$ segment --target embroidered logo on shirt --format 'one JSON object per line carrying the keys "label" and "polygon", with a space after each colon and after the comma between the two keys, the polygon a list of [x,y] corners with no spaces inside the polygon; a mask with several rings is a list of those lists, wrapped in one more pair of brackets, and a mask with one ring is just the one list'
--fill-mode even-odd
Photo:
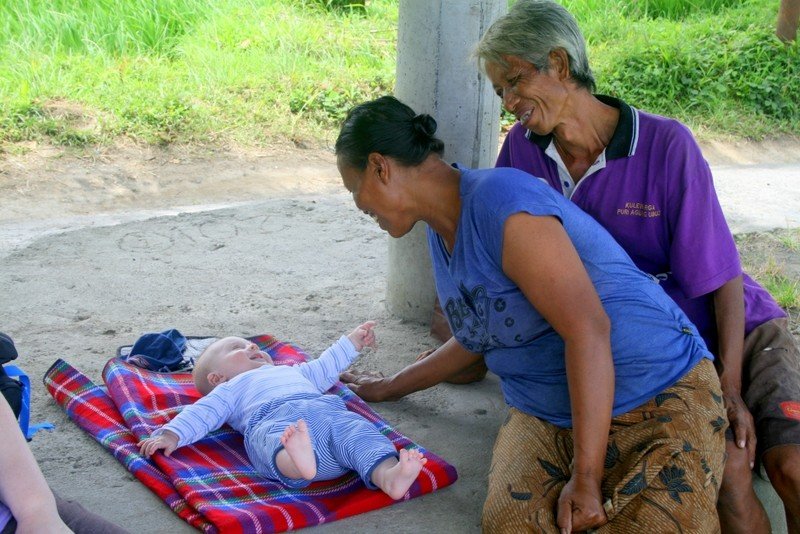
{"label": "embroidered logo on shirt", "polygon": [[617,208],[616,215],[623,216],[628,216],[646,218],[661,217],[661,209],[654,204],[638,202],[625,202],[624,207]]}
{"label": "embroidered logo on shirt", "polygon": [[780,407],[786,417],[792,419],[800,421],[800,402],[794,401],[787,401],[780,403]]}

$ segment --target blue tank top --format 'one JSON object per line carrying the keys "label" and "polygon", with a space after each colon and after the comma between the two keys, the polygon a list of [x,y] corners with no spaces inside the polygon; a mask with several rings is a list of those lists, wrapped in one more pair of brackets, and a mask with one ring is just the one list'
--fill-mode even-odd
{"label": "blue tank top", "polygon": [[[572,427],[572,420],[565,365],[564,342],[502,270],[502,248],[504,224],[509,216],[522,212],[537,216],[554,216],[560,221],[580,256],[611,323],[611,345],[615,375],[613,415],[625,413],[647,401],[676,382],[703,358],[713,358],[693,324],[652,278],[636,268],[627,254],[597,222],[543,182],[515,169],[504,168],[473,170],[458,167],[461,172],[460,193],[462,205],[453,253],[449,254],[441,237],[429,228],[428,239],[439,300],[456,339],[469,351],[484,354],[488,368],[500,377],[502,390],[508,405],[562,427]],[[580,306],[580,301],[565,305]]]}

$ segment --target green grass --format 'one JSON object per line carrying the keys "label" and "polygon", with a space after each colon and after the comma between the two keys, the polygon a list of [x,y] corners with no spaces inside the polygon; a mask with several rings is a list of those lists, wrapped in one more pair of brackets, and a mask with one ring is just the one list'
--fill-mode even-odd
{"label": "green grass", "polygon": [[735,236],[736,242],[741,255],[743,267],[755,280],[765,287],[780,305],[794,315],[800,312],[800,246],[800,227],[791,229],[780,229],[769,232],[762,232]]}
{"label": "green grass", "polygon": [[695,130],[757,139],[782,134],[798,135],[800,127],[800,45],[786,46],[773,35],[778,3],[770,0],[648,0],[629,2],[609,0],[569,0],[564,2],[576,16],[590,43],[590,60],[597,76],[599,92],[620,96],[640,108],[680,119]]}
{"label": "green grass", "polygon": [[758,274],[758,281],[763,284],[765,288],[773,296],[780,306],[786,309],[795,308],[800,308],[800,279],[793,279],[787,276],[782,268],[772,259]]}
{"label": "green grass", "polygon": [[[343,7],[327,10],[325,0],[157,0],[17,0],[0,3],[0,143],[42,138],[64,144],[107,142],[121,135],[149,143],[212,142],[258,145],[278,137],[323,138],[353,103],[392,90],[393,82],[397,5],[389,0],[370,2],[368,11]],[[80,130],[70,121],[53,116],[52,102],[72,102],[92,128]]]}
{"label": "green grass", "polygon": [[[263,145],[277,139],[330,141],[345,111],[354,104],[393,90],[398,0],[367,0],[364,8],[346,0],[11,0],[0,3],[0,144],[36,140],[78,146],[112,142],[121,136],[148,143],[197,142],[223,144]],[[623,97],[641,109],[673,116],[708,136],[760,137],[777,134],[800,134],[800,45],[785,46],[772,36],[778,2],[771,0],[563,0],[579,21],[587,37],[600,91]]]}
{"label": "green grass", "polygon": [[779,243],[785,248],[792,252],[796,253],[800,252],[800,230],[796,230],[793,232],[788,232],[784,235],[777,237]]}

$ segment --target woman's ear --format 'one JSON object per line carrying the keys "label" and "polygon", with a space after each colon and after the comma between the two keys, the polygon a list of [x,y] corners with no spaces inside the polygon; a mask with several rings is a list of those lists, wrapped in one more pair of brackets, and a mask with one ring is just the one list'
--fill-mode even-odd
{"label": "woman's ear", "polygon": [[382,183],[386,183],[388,176],[388,159],[380,153],[374,152],[368,155],[368,168]]}
{"label": "woman's ear", "polygon": [[570,79],[571,75],[569,65],[569,56],[564,48],[558,48],[551,51],[549,55],[549,68],[554,71],[559,75],[559,79]]}

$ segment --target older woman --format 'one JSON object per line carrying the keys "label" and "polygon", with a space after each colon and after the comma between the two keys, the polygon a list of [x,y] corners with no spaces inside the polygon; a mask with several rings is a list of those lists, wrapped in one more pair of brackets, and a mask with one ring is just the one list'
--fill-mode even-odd
{"label": "older woman", "polygon": [[652,279],[638,270],[605,230],[550,187],[515,169],[472,170],[450,165],[441,158],[443,143],[434,136],[436,123],[429,115],[420,115],[390,96],[355,107],[347,116],[336,144],[339,171],[358,208],[370,215],[394,238],[406,234],[419,221],[426,222],[437,291],[455,337],[435,354],[394,376],[392,395],[402,395],[431,385],[485,357],[488,367],[499,376],[510,412],[495,445],[483,518],[484,530],[497,532],[585,530],[607,524],[608,532],[639,532],[644,524],[653,532],[714,532],[720,528],[714,510],[723,465],[725,416],[711,356],[695,327]]}
{"label": "older woman", "polygon": [[709,168],[689,130],[677,121],[642,112],[615,98],[593,95],[594,79],[588,63],[584,39],[573,17],[562,6],[548,1],[520,0],[507,15],[493,23],[475,50],[505,107],[519,119],[506,138],[496,165],[500,167],[514,167],[540,177],[602,224],[629,254],[640,269],[657,277],[665,290],[697,326],[710,349],[718,356],[720,379],[731,427],[727,449],[729,454],[718,506],[724,532],[769,532],[766,516],[751,487],[751,469],[756,452],[756,431],[762,462],[784,502],[791,533],[800,534],[800,357],[784,313],[766,291],[741,271],[738,254],[718,201]]}

